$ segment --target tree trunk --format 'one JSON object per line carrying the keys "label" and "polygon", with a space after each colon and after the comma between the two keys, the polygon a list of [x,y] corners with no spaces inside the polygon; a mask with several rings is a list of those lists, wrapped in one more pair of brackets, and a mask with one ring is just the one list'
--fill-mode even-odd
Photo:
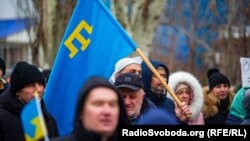
{"label": "tree trunk", "polygon": [[66,30],[68,23],[68,22],[70,19],[73,11],[76,4],[76,0],[66,0],[66,2],[64,3],[59,0],[47,0],[48,13],[47,14],[47,22],[46,20],[48,27],[48,36],[49,40],[47,44],[48,44],[48,48],[46,54],[49,60],[48,61],[50,66],[52,67],[57,54],[57,52],[60,46],[64,33]]}
{"label": "tree trunk", "polygon": [[[152,45],[152,40],[154,31],[159,22],[160,16],[165,5],[165,0],[160,0],[162,1],[156,0],[114,0],[115,16],[116,16],[118,20],[127,31],[132,37],[138,46],[148,58],[149,56],[149,52]],[[137,54],[133,54],[132,56],[138,56]]]}
{"label": "tree trunk", "polygon": [[[228,29],[228,42],[227,46],[224,50],[226,51],[223,51],[228,53],[226,55],[225,53],[223,60],[225,59],[226,61],[225,68],[223,68],[226,73],[227,76],[231,76],[231,79],[234,80],[236,79],[234,78],[233,77],[235,73],[233,70],[232,64],[234,64],[233,58],[234,59],[235,59],[234,55],[235,53],[233,51],[234,48],[233,43],[234,45],[233,38],[233,31],[232,33],[233,20],[235,16],[235,11],[236,13],[234,6],[235,1],[234,0],[230,0],[232,1],[229,1],[229,6],[228,23],[227,27]],[[230,57],[226,57],[229,55],[230,55]],[[225,50],[226,49],[228,50]]]}

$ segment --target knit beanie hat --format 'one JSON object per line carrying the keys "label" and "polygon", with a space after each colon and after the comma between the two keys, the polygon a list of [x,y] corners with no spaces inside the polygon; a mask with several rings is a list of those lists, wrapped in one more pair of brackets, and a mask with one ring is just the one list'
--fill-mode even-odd
{"label": "knit beanie hat", "polygon": [[219,70],[215,68],[210,68],[212,69],[209,69],[207,73],[209,88],[210,92],[216,85],[223,84],[228,84],[229,88],[230,86],[230,82],[228,78],[226,76],[219,72]]}
{"label": "knit beanie hat", "polygon": [[115,70],[109,80],[112,84],[115,82],[115,78],[116,74],[126,67],[127,66],[131,64],[136,64],[140,65],[140,63],[136,60],[132,58],[124,58],[120,60],[116,63],[115,68]]}
{"label": "knit beanie hat", "polygon": [[43,74],[36,66],[29,64],[26,62],[25,62],[22,61],[17,63],[11,74],[11,78],[10,82],[11,86],[10,87],[10,91],[14,94],[19,90],[26,86],[27,85],[35,82],[39,82],[42,83],[45,87],[45,79]]}
{"label": "knit beanie hat", "polygon": [[5,75],[6,67],[4,62],[2,58],[0,58],[0,69],[1,69],[3,73],[3,77]]}

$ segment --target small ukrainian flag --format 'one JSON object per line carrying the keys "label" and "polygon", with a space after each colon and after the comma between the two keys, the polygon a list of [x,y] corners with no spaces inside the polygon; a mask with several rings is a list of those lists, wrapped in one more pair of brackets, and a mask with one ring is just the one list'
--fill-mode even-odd
{"label": "small ukrainian flag", "polygon": [[40,104],[38,95],[35,91],[35,98],[28,103],[23,109],[21,113],[21,119],[24,131],[25,139],[27,141],[35,141],[39,140],[43,138],[46,140],[44,141],[48,141],[47,130],[44,120]]}

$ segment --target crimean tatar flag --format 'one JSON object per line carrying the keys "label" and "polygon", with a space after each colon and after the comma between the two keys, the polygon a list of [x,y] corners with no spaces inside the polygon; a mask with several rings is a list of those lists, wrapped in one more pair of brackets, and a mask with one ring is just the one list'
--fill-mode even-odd
{"label": "crimean tatar flag", "polygon": [[75,107],[79,91],[84,84],[85,80],[92,76],[103,76],[109,78],[114,70],[115,63],[120,59],[126,57],[138,47],[105,6],[101,0],[78,0],[78,1],[68,25],[56,57],[45,92],[44,98],[49,112],[53,115],[57,122],[58,128],[61,136],[71,133],[73,129],[73,120],[75,112]]}

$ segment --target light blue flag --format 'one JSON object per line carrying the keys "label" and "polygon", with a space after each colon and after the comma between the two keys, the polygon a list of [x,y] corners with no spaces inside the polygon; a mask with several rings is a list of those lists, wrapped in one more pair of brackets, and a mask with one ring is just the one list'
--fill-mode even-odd
{"label": "light blue flag", "polygon": [[28,141],[37,141],[43,138],[46,140],[44,141],[48,141],[47,130],[44,119],[41,109],[40,103],[38,97],[36,97],[27,104],[23,109],[21,113],[21,118],[22,124],[24,131],[25,140]]}
{"label": "light blue flag", "polygon": [[73,121],[77,99],[80,90],[83,85],[85,80],[92,76],[103,76],[109,78],[114,70],[115,63],[120,59],[126,57],[135,50],[137,46],[113,16],[103,3],[102,0],[78,0],[78,1],[65,33],[55,60],[47,87],[46,86],[44,98],[49,112],[53,115],[57,122],[59,131],[61,136],[69,134],[73,129]]}

